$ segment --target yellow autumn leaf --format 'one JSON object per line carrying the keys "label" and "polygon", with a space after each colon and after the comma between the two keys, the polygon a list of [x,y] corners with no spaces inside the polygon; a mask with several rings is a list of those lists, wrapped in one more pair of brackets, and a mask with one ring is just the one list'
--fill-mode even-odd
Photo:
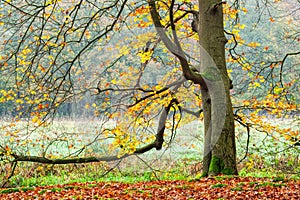
{"label": "yellow autumn leaf", "polygon": [[241,10],[245,13],[249,12],[248,11],[244,6]]}
{"label": "yellow autumn leaf", "polygon": [[19,103],[21,104],[25,102],[21,99],[16,99],[17,100],[14,102]]}
{"label": "yellow autumn leaf", "polygon": [[246,100],[244,102],[243,100],[244,106],[249,106],[250,105],[250,101]]}
{"label": "yellow autumn leaf", "polygon": [[239,28],[242,29],[243,29],[247,26],[244,24],[239,24]]}
{"label": "yellow autumn leaf", "polygon": [[111,82],[111,83],[116,84],[117,83],[116,79],[113,79]]}
{"label": "yellow autumn leaf", "polygon": [[50,39],[50,35],[44,35],[40,38],[43,40],[49,40]]}
{"label": "yellow autumn leaf", "polygon": [[36,116],[34,116],[31,121],[34,123],[35,123],[39,122],[39,118]]}
{"label": "yellow autumn leaf", "polygon": [[255,42],[251,42],[247,45],[250,47],[256,48],[256,47],[260,46],[260,43]]}
{"label": "yellow autumn leaf", "polygon": [[254,87],[260,87],[261,86],[260,83],[256,82],[254,82]]}
{"label": "yellow autumn leaf", "polygon": [[274,88],[274,93],[276,94],[280,94],[283,90],[283,88],[279,88],[278,87]]}

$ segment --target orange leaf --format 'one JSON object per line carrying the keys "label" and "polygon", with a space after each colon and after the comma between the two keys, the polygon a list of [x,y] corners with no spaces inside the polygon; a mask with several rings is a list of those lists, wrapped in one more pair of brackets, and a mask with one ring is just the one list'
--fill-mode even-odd
{"label": "orange leaf", "polygon": [[43,105],[41,104],[39,104],[38,107],[38,109],[41,109],[39,110],[43,109]]}

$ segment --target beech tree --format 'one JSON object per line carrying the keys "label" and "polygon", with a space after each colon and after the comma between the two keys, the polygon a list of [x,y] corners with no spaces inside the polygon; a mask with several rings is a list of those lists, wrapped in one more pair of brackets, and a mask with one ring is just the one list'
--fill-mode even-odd
{"label": "beech tree", "polygon": [[[190,67],[179,42],[175,31],[173,33],[174,43],[164,34],[163,27],[159,20],[159,14],[156,9],[155,1],[149,1],[151,15],[158,33],[168,48],[179,59],[185,79],[190,80],[199,85],[200,83],[202,103],[204,113],[205,135],[203,172],[205,176],[209,172],[212,174],[219,174],[220,172],[228,174],[237,174],[236,163],[236,154],[234,128],[234,120],[232,106],[229,93],[230,85],[230,80],[227,73],[225,58],[225,45],[227,41],[224,34],[222,1],[199,1],[199,14],[195,12],[196,28],[199,32],[201,51],[200,55],[202,56],[201,64],[196,68],[197,74]],[[175,2],[172,2],[170,8],[170,20],[172,24],[172,10]],[[173,23],[172,27],[174,31],[176,26]],[[222,84],[215,83],[222,80]]]}
{"label": "beech tree", "polygon": [[[0,19],[2,41],[0,62],[1,80],[0,103],[7,106],[12,104],[13,108],[10,114],[13,118],[6,121],[2,126],[3,141],[0,145],[0,155],[3,162],[17,163],[23,161],[56,164],[81,163],[118,160],[129,156],[144,153],[152,149],[158,150],[171,143],[176,134],[176,129],[196,118],[203,119],[204,129],[203,175],[230,174],[238,174],[237,165],[234,121],[243,126],[248,134],[251,127],[264,132],[275,131],[297,139],[299,132],[293,129],[285,129],[266,123],[258,116],[259,112],[265,111],[274,116],[290,115],[297,107],[297,97],[291,93],[297,82],[287,75],[286,83],[283,79],[284,70],[283,66],[288,57],[300,54],[296,51],[284,54],[282,59],[268,61],[261,59],[256,69],[257,60],[252,62],[246,59],[246,54],[239,47],[256,49],[260,44],[256,41],[245,42],[238,33],[244,28],[243,24],[237,22],[241,13],[248,13],[241,1],[224,2],[219,0],[177,1],[160,1],[152,0],[137,2],[127,0],[101,1],[80,0],[65,1],[61,0],[35,1],[2,0]],[[47,132],[59,116],[59,110],[75,101],[76,117],[81,113],[86,112],[95,117],[98,124],[94,129],[81,131],[59,130],[52,132]],[[273,85],[266,86],[261,98],[243,99],[240,96],[233,106],[231,99],[231,90],[252,91],[265,82]],[[234,77],[229,78],[230,64],[239,67]],[[251,80],[246,84],[235,84],[241,80]],[[100,152],[95,151],[94,146],[107,150]],[[56,147],[65,147],[65,151],[59,152]],[[82,141],[82,131],[86,135]],[[275,19],[270,18],[270,23]]]}

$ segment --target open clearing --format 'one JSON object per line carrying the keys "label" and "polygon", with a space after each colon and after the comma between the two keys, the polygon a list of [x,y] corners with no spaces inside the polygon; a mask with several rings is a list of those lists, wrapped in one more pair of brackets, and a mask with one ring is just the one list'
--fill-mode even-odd
{"label": "open clearing", "polygon": [[259,178],[243,177],[220,177],[212,178],[203,178],[199,180],[191,181],[153,181],[133,183],[107,182],[98,182],[76,183],[61,185],[24,188],[18,188],[4,189],[0,190],[0,200],[11,199],[220,199],[287,199],[291,200],[300,198],[300,180],[288,180]]}

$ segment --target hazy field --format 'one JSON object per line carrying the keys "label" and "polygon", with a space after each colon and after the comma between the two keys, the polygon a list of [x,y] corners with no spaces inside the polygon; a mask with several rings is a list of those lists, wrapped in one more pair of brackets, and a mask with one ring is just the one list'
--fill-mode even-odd
{"label": "hazy field", "polygon": [[[168,177],[171,172],[173,178],[186,177],[196,174],[201,171],[201,163],[203,143],[203,134],[202,123],[198,121],[194,121],[181,127],[177,130],[176,136],[173,142],[165,145],[161,151],[152,150],[142,155],[132,156],[122,160],[108,163],[87,164],[60,166],[52,166],[29,163],[20,163],[16,175],[12,180],[19,182],[26,181],[21,177],[39,177],[39,174],[45,176],[48,172],[53,175],[57,174],[60,178],[62,173],[73,174],[68,177],[63,176],[65,181],[74,179],[79,180],[82,175],[83,177],[91,175],[91,179],[104,176],[113,179],[113,177],[139,176],[152,179],[159,178]],[[22,122],[1,132],[1,145],[4,146],[8,144],[15,150],[20,153],[41,156],[46,152],[45,156],[51,155],[55,157],[74,156],[84,145],[91,144],[78,156],[86,156],[95,155],[97,156],[110,155],[109,146],[110,140],[99,134],[102,123],[94,120],[65,120],[56,121],[49,127],[43,128],[39,128],[32,132],[26,127],[26,123]],[[251,129],[248,151],[246,159],[238,165],[239,169],[242,174],[248,174],[257,169],[272,169],[264,172],[264,175],[278,170],[282,172],[290,173],[296,173],[299,168],[299,161],[300,147],[294,147],[282,137],[274,133],[262,133]],[[237,160],[239,161],[245,156],[247,139],[247,133],[245,128],[238,126],[236,130]],[[284,121],[274,120],[274,123],[279,124],[286,127],[299,128],[297,121],[289,120]],[[2,169],[2,177],[7,175],[9,167],[5,162],[0,162],[0,169]],[[114,122],[105,123],[106,128],[115,126]],[[1,122],[2,127],[9,124],[6,122]],[[169,142],[169,138],[166,134],[165,142]],[[9,130],[16,133],[12,134],[6,133]],[[40,179],[32,179],[40,183]],[[106,174],[109,170],[112,176]],[[22,130],[19,132],[14,132],[18,129]]]}

